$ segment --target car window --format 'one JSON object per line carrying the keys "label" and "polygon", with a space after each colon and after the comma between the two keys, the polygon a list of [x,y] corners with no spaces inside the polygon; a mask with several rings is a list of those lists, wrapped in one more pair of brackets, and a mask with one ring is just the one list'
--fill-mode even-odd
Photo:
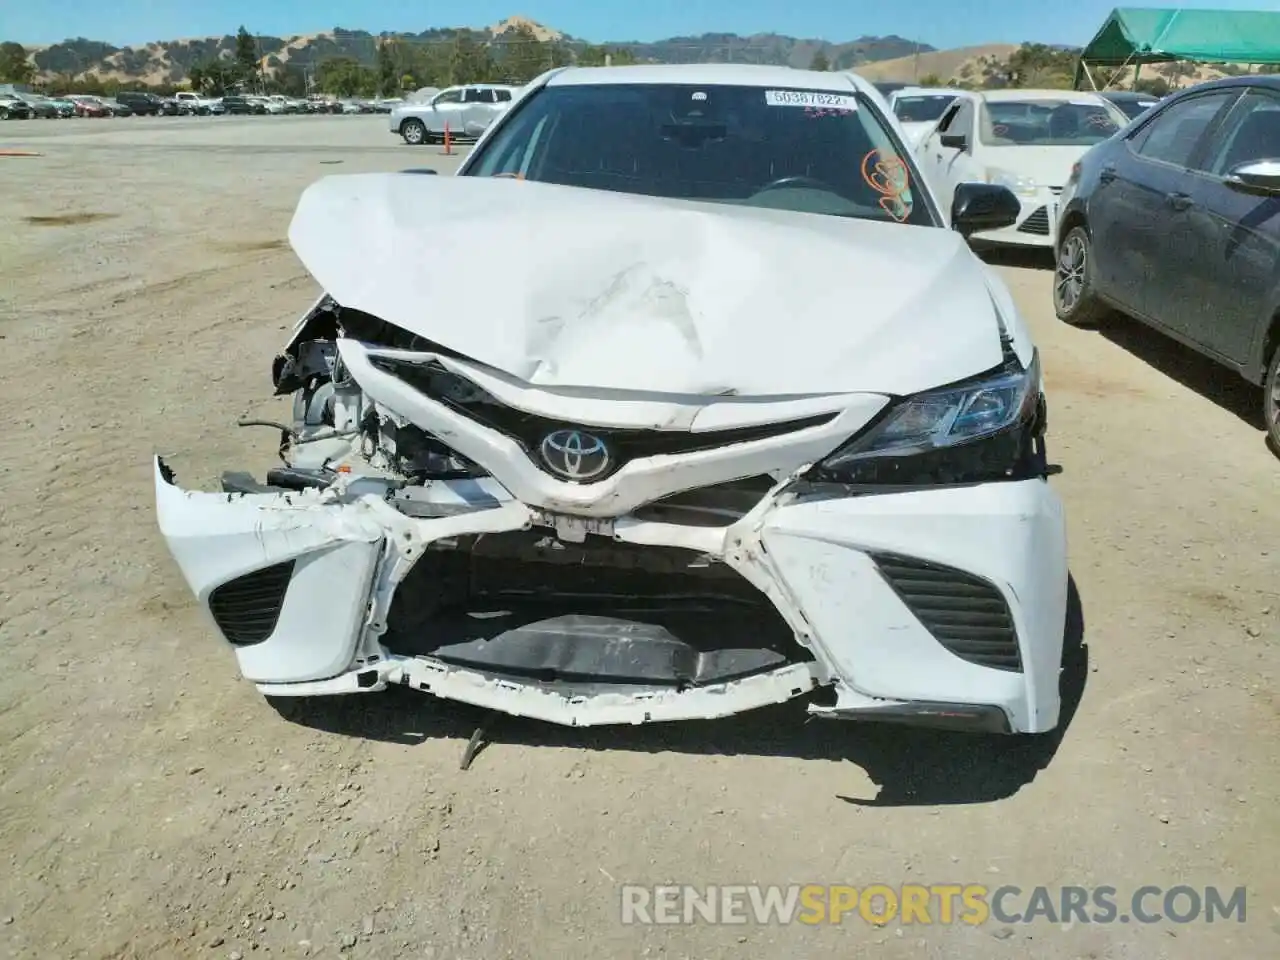
{"label": "car window", "polygon": [[1108,101],[1064,94],[1062,98],[1039,98],[1023,100],[1000,100],[983,104],[980,122],[980,138],[984,144],[992,146],[1089,146],[1107,139],[1128,123],[1129,118],[1113,104]]}
{"label": "car window", "polygon": [[1259,160],[1280,158],[1280,98],[1260,91],[1249,91],[1233,108],[1224,126],[1222,135],[1215,136],[1216,147],[1207,166],[1210,172],[1222,176],[1241,164]]}
{"label": "car window", "polygon": [[948,128],[947,132],[954,135],[959,135],[972,138],[976,109],[973,101],[965,100],[960,103],[959,107]]}
{"label": "car window", "polygon": [[501,102],[509,101],[512,99],[511,90],[499,89],[494,91],[496,101]]}
{"label": "car window", "polygon": [[462,92],[460,89],[444,90],[436,96],[431,103],[435,104],[460,103],[462,98]]}
{"label": "car window", "polygon": [[502,123],[465,169],[468,176],[506,176],[587,188],[662,197],[731,203],[829,215],[936,225],[929,204],[914,187],[916,174],[909,157],[900,155],[872,101],[851,91],[846,94],[798,90],[770,91],[748,85],[610,84],[547,86],[534,93],[514,116]]}
{"label": "car window", "polygon": [[467,88],[465,92],[464,102],[473,103],[493,103],[493,94],[491,90],[484,88]]}
{"label": "car window", "polygon": [[1183,167],[1188,167],[1199,142],[1221,109],[1238,94],[1236,90],[1230,90],[1191,98],[1169,105],[1142,128],[1131,141],[1133,149],[1142,157]]}
{"label": "car window", "polygon": [[941,119],[936,128],[937,133],[946,133],[951,132],[951,127],[961,107],[965,101],[961,101],[952,105],[949,109],[945,109]]}
{"label": "car window", "polygon": [[941,94],[937,95],[899,96],[894,103],[894,111],[899,120],[905,123],[915,123],[932,122],[938,120],[946,109],[956,98],[950,95]]}

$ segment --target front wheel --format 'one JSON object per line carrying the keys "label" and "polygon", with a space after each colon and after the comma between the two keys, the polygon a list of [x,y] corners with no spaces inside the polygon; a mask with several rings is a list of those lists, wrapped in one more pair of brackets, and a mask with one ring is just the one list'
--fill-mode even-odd
{"label": "front wheel", "polygon": [[1273,352],[1263,384],[1264,404],[1264,418],[1270,443],[1273,451],[1280,455],[1280,346]]}
{"label": "front wheel", "polygon": [[426,143],[427,137],[425,125],[419,120],[413,119],[409,119],[404,122],[401,127],[401,134],[406,143],[412,145],[421,145]]}
{"label": "front wheel", "polygon": [[1071,325],[1082,327],[1093,326],[1109,312],[1095,292],[1093,273],[1093,255],[1089,235],[1083,226],[1076,226],[1069,231],[1059,247],[1053,287],[1053,299],[1057,318]]}

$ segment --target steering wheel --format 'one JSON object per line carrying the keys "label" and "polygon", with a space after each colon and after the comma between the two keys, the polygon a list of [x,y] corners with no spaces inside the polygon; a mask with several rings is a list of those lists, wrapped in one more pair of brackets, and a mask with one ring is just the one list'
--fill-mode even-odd
{"label": "steering wheel", "polygon": [[797,175],[779,178],[763,186],[756,191],[756,195],[772,190],[798,186],[805,186],[831,193],[839,193],[833,187],[825,182],[809,176]]}

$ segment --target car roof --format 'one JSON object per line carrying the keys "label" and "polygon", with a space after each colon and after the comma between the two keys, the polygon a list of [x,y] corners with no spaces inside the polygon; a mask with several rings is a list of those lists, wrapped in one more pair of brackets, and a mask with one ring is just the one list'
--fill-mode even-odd
{"label": "car roof", "polygon": [[1212,89],[1226,89],[1246,87],[1264,87],[1274,90],[1280,90],[1280,75],[1252,74],[1234,77],[1225,77],[1220,79],[1204,82],[1170,93],[1168,97],[1180,96],[1193,91],[1200,92]]}
{"label": "car roof", "polygon": [[1157,101],[1162,98],[1156,95],[1147,93],[1132,91],[1099,91],[1100,95],[1112,100],[1129,101]]}
{"label": "car roof", "polygon": [[860,92],[881,96],[868,81],[852,73],[802,70],[783,66],[730,64],[657,64],[613,67],[570,67],[562,69],[547,79],[547,86],[622,84],[686,84],[731,85],[767,88],[799,88],[830,92]]}
{"label": "car roof", "polygon": [[889,96],[896,98],[915,96],[957,96],[964,92],[955,88],[945,87],[925,87],[909,86],[892,91]]}
{"label": "car roof", "polygon": [[1004,89],[1002,90],[979,91],[975,94],[982,99],[992,103],[1045,100],[1057,100],[1068,99],[1089,102],[1101,102],[1105,99],[1098,93],[1091,91],[1080,91],[1055,89]]}

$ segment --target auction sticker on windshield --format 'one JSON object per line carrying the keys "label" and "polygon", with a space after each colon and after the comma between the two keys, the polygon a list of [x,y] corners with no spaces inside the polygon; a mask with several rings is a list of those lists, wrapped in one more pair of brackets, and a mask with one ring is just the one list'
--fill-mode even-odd
{"label": "auction sticker on windshield", "polygon": [[822,92],[790,90],[765,90],[765,103],[770,106],[787,106],[807,108],[814,107],[852,111],[857,109],[857,98],[851,95]]}

